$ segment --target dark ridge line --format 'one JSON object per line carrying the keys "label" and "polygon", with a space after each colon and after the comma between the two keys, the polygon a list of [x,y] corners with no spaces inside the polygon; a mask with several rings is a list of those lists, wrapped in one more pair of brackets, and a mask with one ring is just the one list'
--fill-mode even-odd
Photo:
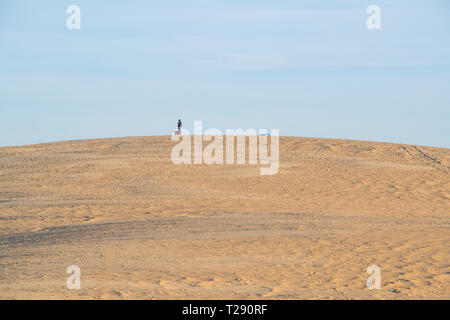
{"label": "dark ridge line", "polygon": [[416,146],[414,146],[415,149],[425,157],[438,164],[448,169],[450,169],[450,167],[448,167],[442,164],[438,159],[434,158],[431,156],[427,154],[421,150]]}
{"label": "dark ridge line", "polygon": [[[440,162],[433,158],[420,151],[415,145],[414,148],[418,151],[427,159],[431,160],[435,163],[439,164],[439,165],[444,167],[444,168],[434,165],[431,164],[433,168],[437,169],[446,173],[448,173],[446,169],[443,169],[446,168],[448,168],[440,163]],[[415,156],[408,150],[405,147],[401,145],[399,147],[402,149],[414,159],[426,164],[430,164],[422,159]]]}

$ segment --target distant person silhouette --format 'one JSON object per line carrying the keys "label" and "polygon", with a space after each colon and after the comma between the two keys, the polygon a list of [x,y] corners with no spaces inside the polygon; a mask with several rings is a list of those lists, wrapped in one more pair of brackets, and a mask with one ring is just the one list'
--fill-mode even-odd
{"label": "distant person silhouette", "polygon": [[178,127],[178,129],[177,134],[180,135],[181,133],[182,122],[180,118],[178,121],[178,125],[177,123]]}

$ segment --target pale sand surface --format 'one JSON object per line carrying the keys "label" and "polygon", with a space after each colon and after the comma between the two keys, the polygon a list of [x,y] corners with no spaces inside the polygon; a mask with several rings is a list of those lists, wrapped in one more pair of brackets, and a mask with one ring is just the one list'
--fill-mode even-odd
{"label": "pale sand surface", "polygon": [[[87,140],[0,148],[0,298],[46,298],[81,299],[91,298],[184,299],[446,299],[450,298],[450,149],[370,142],[306,138],[280,138],[280,171],[274,176],[261,176],[257,165],[174,165],[170,159],[171,148],[176,144],[166,136]],[[66,267],[72,264],[81,266],[82,290],[66,290]],[[367,269],[371,264],[381,267],[382,285],[380,291],[366,288]]]}

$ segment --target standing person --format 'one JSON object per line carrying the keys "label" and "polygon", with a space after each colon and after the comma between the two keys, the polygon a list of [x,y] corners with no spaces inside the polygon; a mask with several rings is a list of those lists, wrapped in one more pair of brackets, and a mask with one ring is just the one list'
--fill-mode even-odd
{"label": "standing person", "polygon": [[180,118],[178,121],[178,132],[177,130],[179,136],[181,133],[182,122]]}

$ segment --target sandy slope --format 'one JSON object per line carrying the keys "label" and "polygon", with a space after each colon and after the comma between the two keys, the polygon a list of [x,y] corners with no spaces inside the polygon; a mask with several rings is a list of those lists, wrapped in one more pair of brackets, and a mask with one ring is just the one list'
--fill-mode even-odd
{"label": "sandy slope", "polygon": [[[280,172],[275,176],[261,176],[257,165],[175,165],[169,160],[173,143],[169,137],[133,137],[126,138],[74,141],[18,147],[0,148],[0,298],[207,298],[320,299],[375,298],[450,298],[450,150],[446,149],[370,142],[305,138],[280,138]],[[72,264],[80,265],[82,275],[82,290],[66,290],[66,267]],[[372,264],[381,266],[382,290],[366,289],[367,267]]]}

